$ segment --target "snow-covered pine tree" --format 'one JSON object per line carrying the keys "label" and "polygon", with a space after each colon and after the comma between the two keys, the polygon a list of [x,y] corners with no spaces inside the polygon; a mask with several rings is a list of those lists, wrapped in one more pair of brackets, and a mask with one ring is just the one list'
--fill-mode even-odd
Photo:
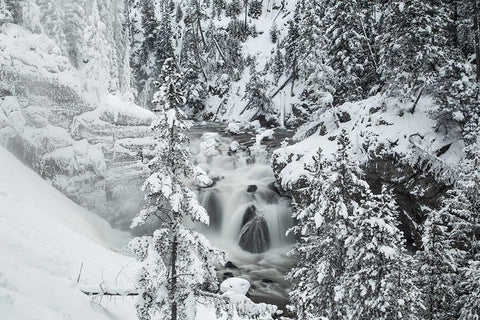
{"label": "snow-covered pine tree", "polygon": [[459,288],[460,294],[459,304],[460,308],[459,320],[465,320],[469,319],[476,320],[480,320],[480,140],[480,124],[479,126],[480,113],[477,108],[476,115],[469,124],[469,127],[465,138],[467,145],[465,149],[466,157],[461,166],[464,171],[461,175],[456,184],[455,189],[459,189],[457,197],[458,207],[466,209],[467,219],[467,224],[466,229],[462,235],[467,235],[466,243],[467,245],[467,264],[460,269],[460,284]]}
{"label": "snow-covered pine tree", "polygon": [[73,65],[77,68],[81,67],[82,57],[82,49],[84,45],[83,40],[84,42],[83,35],[87,26],[86,20],[86,15],[84,9],[84,3],[81,1],[73,1],[65,3],[65,22],[64,31],[66,39],[67,51],[68,56]]}
{"label": "snow-covered pine tree", "polygon": [[459,262],[463,259],[464,255],[461,250],[457,249],[453,233],[450,227],[452,225],[456,227],[461,220],[450,214],[452,208],[448,208],[439,210],[427,209],[427,219],[424,224],[423,236],[422,240],[423,250],[417,252],[416,257],[419,262],[419,268],[418,283],[424,293],[422,299],[425,306],[425,310],[422,314],[425,319],[456,319],[455,304],[457,300],[456,288],[455,288],[458,277]]}
{"label": "snow-covered pine tree", "polygon": [[7,6],[6,0],[0,0],[0,25],[1,25],[4,23],[12,22],[13,18],[12,14]]}
{"label": "snow-covered pine tree", "polygon": [[243,99],[247,101],[245,108],[242,113],[246,110],[255,110],[255,116],[264,115],[268,115],[272,113],[271,106],[271,101],[267,95],[268,84],[255,69],[255,65],[254,64],[250,70],[250,79],[246,86],[245,91],[245,95]]}
{"label": "snow-covered pine tree", "polygon": [[[16,24],[22,24],[23,22],[23,11],[24,1],[26,0],[4,0],[0,3],[0,12],[2,12],[9,21],[7,22],[12,22]],[[4,9],[4,10],[1,9],[2,5]],[[0,13],[1,16],[3,14],[1,13]]]}
{"label": "snow-covered pine tree", "polygon": [[461,306],[459,315],[458,320],[480,320],[480,257],[477,257],[475,260],[470,262],[468,266],[463,268],[462,272],[464,281],[460,283],[460,287],[468,293],[460,297],[459,305]]}
{"label": "snow-covered pine tree", "polygon": [[172,320],[183,319],[195,319],[196,295],[201,295],[202,291],[212,291],[217,289],[217,281],[213,264],[221,260],[221,254],[211,246],[204,236],[186,227],[183,223],[185,219],[207,224],[209,220],[207,212],[199,203],[195,195],[184,183],[185,179],[198,177],[205,174],[190,162],[190,156],[187,146],[188,139],[183,131],[189,126],[181,109],[185,101],[181,88],[182,81],[172,57],[164,61],[158,90],[155,94],[153,102],[158,119],[152,124],[152,129],[155,133],[157,142],[155,157],[149,164],[151,172],[143,187],[146,195],[147,205],[133,221],[132,227],[144,224],[150,219],[155,219],[159,226],[152,236],[135,238],[130,245],[142,264],[137,284],[140,291],[139,299],[137,303],[137,314],[141,320],[166,319]]}
{"label": "snow-covered pine tree", "polygon": [[292,253],[298,257],[298,264],[289,272],[288,277],[292,281],[291,302],[298,319],[303,320],[316,319],[323,316],[331,320],[343,319],[347,317],[344,299],[341,290],[343,284],[347,255],[345,243],[352,231],[352,218],[359,205],[357,199],[365,198],[368,192],[368,185],[363,181],[359,179],[360,169],[349,157],[350,143],[346,131],[342,130],[341,134],[337,137],[338,151],[333,162],[322,159],[321,150],[313,157],[314,164],[305,168],[312,174],[308,187],[304,192],[304,199],[301,203],[297,203],[293,216],[299,224],[289,231],[299,235],[299,240]]}
{"label": "snow-covered pine tree", "polygon": [[84,64],[82,70],[88,81],[87,85],[91,91],[95,91],[98,96],[110,89],[110,67],[110,57],[114,53],[105,36],[105,25],[101,20],[98,9],[98,4],[97,0],[93,0],[91,4],[91,10],[87,27],[84,34],[84,51],[82,56],[83,64]]}
{"label": "snow-covered pine tree", "polygon": [[[42,12],[41,23],[42,23],[44,32],[52,39],[55,40],[56,44],[60,47],[64,54],[65,52],[66,54],[67,42],[64,31],[65,29],[65,15],[63,3],[58,3],[54,0],[38,0],[38,2]],[[96,8],[97,12],[98,12],[98,7]]]}
{"label": "snow-covered pine tree", "polygon": [[375,1],[366,0],[362,1],[350,0],[330,1],[325,11],[326,40],[328,38],[326,63],[334,70],[338,79],[335,95],[336,103],[341,103],[345,101],[359,99],[369,95],[372,88],[378,83],[377,71],[377,51],[375,42],[376,36],[374,30],[372,21],[376,17],[372,13],[373,9],[376,5]]}
{"label": "snow-covered pine tree", "polygon": [[141,24],[143,31],[143,39],[139,54],[139,67],[141,68],[140,79],[145,80],[154,75],[153,70],[155,70],[157,62],[156,58],[154,54],[156,47],[157,37],[159,33],[159,23],[155,15],[155,11],[154,2],[151,0],[141,0],[140,6],[141,14],[140,13],[141,20]]}
{"label": "snow-covered pine tree", "polygon": [[413,94],[417,96],[422,92],[424,87],[429,84],[438,74],[438,69],[445,64],[446,44],[446,36],[449,23],[449,17],[445,10],[445,6],[433,1],[427,1],[415,0],[407,2],[394,0],[387,3],[383,6],[384,18],[382,25],[383,29],[379,39],[380,53],[380,63],[379,68],[385,92],[391,96],[396,96],[406,101],[411,98]]}
{"label": "snow-covered pine tree", "polygon": [[444,129],[448,132],[453,127],[462,126],[466,124],[475,108],[479,108],[480,103],[477,98],[478,90],[478,85],[475,81],[475,76],[474,71],[469,62],[450,59],[445,66],[441,68],[434,94],[440,109],[436,112],[437,124],[437,129]]}
{"label": "snow-covered pine tree", "polygon": [[348,319],[362,320],[373,319],[377,320],[398,319],[422,319],[418,312],[421,310],[420,289],[415,286],[412,258],[406,254],[405,241],[402,233],[398,228],[398,209],[392,195],[384,186],[378,195],[369,194],[353,216],[353,228],[345,244],[347,251],[347,260],[345,268],[345,280],[341,287],[347,309]]}

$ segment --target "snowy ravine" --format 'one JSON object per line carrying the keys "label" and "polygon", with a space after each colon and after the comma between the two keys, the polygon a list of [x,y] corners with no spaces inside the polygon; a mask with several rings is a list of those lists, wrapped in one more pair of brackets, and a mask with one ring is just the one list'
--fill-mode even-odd
{"label": "snowy ravine", "polygon": [[[114,288],[120,292],[135,292],[133,286],[138,264],[134,259],[126,255],[123,248],[131,235],[113,229],[102,219],[75,204],[20,162],[4,148],[0,147],[0,316],[1,320],[63,320],[67,319],[90,320],[127,320],[136,319],[135,302],[136,297],[90,297],[81,292],[93,288]],[[200,301],[197,306],[197,320],[209,320],[218,319],[210,302]],[[238,280],[224,284],[220,291],[226,295],[237,294]]]}

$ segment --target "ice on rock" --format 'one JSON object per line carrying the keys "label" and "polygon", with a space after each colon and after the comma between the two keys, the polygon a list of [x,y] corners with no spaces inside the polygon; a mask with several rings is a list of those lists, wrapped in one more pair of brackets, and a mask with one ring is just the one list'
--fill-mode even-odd
{"label": "ice on rock", "polygon": [[225,295],[230,295],[235,294],[246,295],[250,288],[250,282],[247,280],[240,278],[229,278],[227,279],[221,283],[220,288],[220,292]]}

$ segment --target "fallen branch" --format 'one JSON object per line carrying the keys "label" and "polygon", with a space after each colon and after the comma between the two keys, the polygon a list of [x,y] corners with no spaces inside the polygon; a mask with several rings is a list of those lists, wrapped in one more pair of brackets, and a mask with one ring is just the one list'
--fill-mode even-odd
{"label": "fallen branch", "polygon": [[292,80],[293,77],[294,79],[294,74],[293,74],[276,90],[270,97],[270,99],[273,99],[279,92],[285,88],[288,83]]}
{"label": "fallen branch", "polygon": [[83,293],[90,296],[137,296],[139,293],[134,289],[126,289],[115,287],[109,287],[100,285],[97,285],[93,286],[79,286],[79,290]]}

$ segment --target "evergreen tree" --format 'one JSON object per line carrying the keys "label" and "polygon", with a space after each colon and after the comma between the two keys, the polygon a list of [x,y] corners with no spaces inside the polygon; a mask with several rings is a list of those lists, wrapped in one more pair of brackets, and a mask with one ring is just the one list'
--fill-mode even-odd
{"label": "evergreen tree", "polygon": [[242,9],[241,6],[240,0],[232,0],[231,2],[226,5],[226,9],[225,12],[226,16],[231,18],[235,18],[240,14]]}
{"label": "evergreen tree", "polygon": [[184,132],[189,127],[181,110],[185,101],[181,87],[181,76],[176,70],[175,61],[170,57],[164,63],[158,88],[153,101],[158,118],[152,125],[157,141],[155,158],[149,164],[151,175],[147,178],[143,187],[146,195],[147,207],[133,220],[132,227],[146,223],[147,219],[156,219],[160,226],[151,236],[138,238],[131,242],[131,247],[142,264],[137,283],[140,293],[137,305],[137,314],[141,320],[160,319],[195,319],[196,296],[201,295],[203,291],[212,291],[217,289],[217,281],[213,265],[220,257],[219,252],[212,248],[203,236],[183,225],[183,220],[187,218],[193,221],[208,224],[209,220],[207,212],[199,203],[195,195],[184,183],[184,179],[193,178],[204,173],[190,162],[190,155],[187,147],[188,139]]}
{"label": "evergreen tree", "polygon": [[466,280],[459,285],[468,293],[464,295],[460,298],[460,306],[461,304],[460,315],[457,320],[480,320],[480,257],[477,257],[475,261],[470,262],[468,266],[463,269],[463,279]]}
{"label": "evergreen tree", "polygon": [[155,69],[158,62],[155,55],[153,54],[157,48],[156,47],[157,37],[159,33],[159,23],[155,15],[155,9],[153,0],[142,0],[141,5],[141,24],[143,31],[144,39],[141,45],[139,62],[139,66],[142,70],[140,77],[143,81],[150,77],[154,77],[153,71]]}
{"label": "evergreen tree", "polygon": [[341,292],[345,297],[345,301],[348,311],[348,319],[364,320],[371,319],[412,319],[423,319],[417,314],[421,310],[420,299],[420,290],[415,286],[412,270],[412,259],[406,254],[405,243],[402,232],[398,228],[398,209],[392,196],[384,187],[379,195],[368,194],[366,198],[353,216],[353,226],[352,231],[345,243],[347,250],[347,260],[345,268],[345,280],[341,287]]}
{"label": "evergreen tree", "polygon": [[111,48],[105,36],[105,24],[101,21],[99,13],[97,0],[94,0],[92,4],[92,10],[90,14],[88,25],[85,31],[84,38],[85,47],[82,57],[84,65],[83,66],[83,72],[87,79],[89,80],[87,85],[99,95],[109,89],[110,89],[110,58],[113,53]]}
{"label": "evergreen tree", "polygon": [[245,91],[245,95],[243,99],[247,101],[246,108],[243,110],[252,109],[256,111],[255,115],[263,114],[264,115],[272,112],[270,105],[271,101],[266,93],[268,86],[267,82],[261,78],[259,72],[255,71],[255,66],[253,66],[250,71],[250,79],[246,86]]}
{"label": "evergreen tree", "polygon": [[276,85],[283,74],[285,68],[284,63],[284,57],[283,57],[281,49],[278,42],[276,47],[274,56],[271,62],[271,69],[274,79]]}
{"label": "evergreen tree", "polygon": [[377,53],[375,41],[375,34],[371,27],[373,16],[370,11],[372,11],[373,1],[342,0],[333,2],[326,8],[325,17],[325,22],[327,27],[325,36],[328,40],[327,49],[327,63],[335,72],[338,79],[338,85],[335,91],[335,96],[337,103],[341,103],[345,101],[359,99],[368,96],[372,88],[378,83],[377,70]]}
{"label": "evergreen tree", "polygon": [[446,32],[449,22],[449,18],[445,11],[445,7],[433,1],[414,0],[409,2],[395,1],[388,2],[384,7],[385,20],[383,22],[384,29],[380,38],[380,59],[381,65],[380,70],[387,94],[406,99],[410,98],[412,94],[417,94],[437,76],[439,68],[444,65],[446,49]]}
{"label": "evergreen tree", "polygon": [[6,0],[0,0],[0,25],[4,23],[7,23],[13,21],[13,17],[12,14],[7,6]]}
{"label": "evergreen tree", "polygon": [[423,299],[425,306],[425,310],[423,314],[425,319],[456,319],[455,308],[455,304],[457,297],[455,286],[458,279],[458,274],[459,262],[463,256],[462,251],[456,249],[456,243],[450,228],[451,224],[459,221],[455,217],[450,214],[450,210],[430,210],[424,225],[424,232],[422,241],[423,245],[422,251],[417,252],[417,258],[420,266],[419,283],[423,289]]}
{"label": "evergreen tree", "polygon": [[263,8],[263,1],[255,0],[253,0],[249,2],[248,13],[249,16],[255,19],[257,19],[261,16]]}
{"label": "evergreen tree", "polygon": [[84,45],[83,40],[83,34],[87,25],[86,21],[86,17],[82,2],[78,1],[73,2],[67,2],[65,9],[65,21],[64,32],[66,37],[67,45],[67,53],[73,65],[77,68],[81,67],[82,57],[82,49]]}
{"label": "evergreen tree", "polygon": [[304,202],[298,203],[293,216],[299,224],[290,231],[297,234],[300,238],[293,252],[298,258],[298,264],[289,272],[288,276],[292,281],[291,301],[298,319],[316,319],[322,316],[332,320],[343,319],[347,317],[342,288],[347,259],[346,242],[350,235],[353,227],[352,218],[359,205],[357,199],[365,197],[368,191],[367,183],[359,179],[359,169],[348,156],[349,144],[347,133],[344,129],[337,138],[338,150],[334,160],[330,162],[322,159],[320,150],[314,158],[314,164],[306,168],[312,175],[309,186],[305,191]]}
{"label": "evergreen tree", "polygon": [[270,30],[270,38],[273,43],[277,43],[279,35],[279,31],[277,26],[275,22],[274,22]]}

